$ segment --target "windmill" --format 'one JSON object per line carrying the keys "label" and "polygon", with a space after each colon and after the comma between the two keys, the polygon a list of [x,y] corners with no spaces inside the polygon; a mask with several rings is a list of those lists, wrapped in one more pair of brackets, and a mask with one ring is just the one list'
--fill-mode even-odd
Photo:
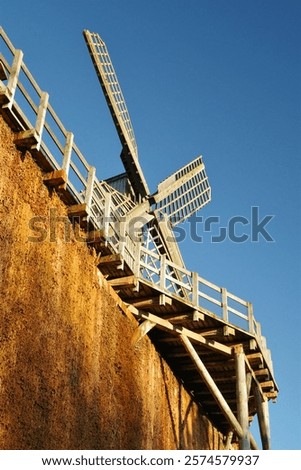
{"label": "windmill", "polygon": [[83,34],[96,72],[113,120],[122,146],[121,159],[125,169],[125,173],[107,180],[113,187],[131,198],[135,203],[135,207],[127,216],[127,221],[145,214],[152,214],[146,225],[147,241],[152,243],[153,249],[166,254],[172,260],[179,264],[184,265],[173,231],[173,227],[187,219],[211,200],[211,190],[205,170],[205,166],[200,155],[164,180],[158,185],[157,190],[154,194],[150,193],[146,180],[139,162],[138,149],[133,128],[124,98],[106,45],[98,34],[85,30]]}

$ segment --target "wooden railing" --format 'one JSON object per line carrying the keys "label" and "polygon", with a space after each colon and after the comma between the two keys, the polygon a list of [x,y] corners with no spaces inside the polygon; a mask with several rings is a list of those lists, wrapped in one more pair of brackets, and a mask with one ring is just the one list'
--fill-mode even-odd
{"label": "wooden railing", "polygon": [[191,304],[195,307],[214,315],[228,324],[231,324],[248,332],[255,336],[260,336],[260,327],[254,318],[252,304],[229,292],[226,288],[220,287],[205,279],[199,276],[197,272],[193,272],[179,266],[167,259],[165,255],[159,255],[151,251],[146,249],[142,245],[140,253],[140,264],[139,268],[141,277],[151,282],[170,295],[174,295]]}
{"label": "wooden railing", "polygon": [[49,102],[48,94],[42,91],[34,79],[23,61],[23,53],[12,45],[2,28],[0,28],[0,46],[3,46],[10,60],[1,52],[0,57],[0,104],[2,113],[9,113],[14,129],[17,133],[16,142],[20,145],[25,142],[29,150],[42,152],[52,169],[64,169],[67,176],[67,188],[75,202],[80,204],[85,203],[90,220],[96,229],[103,229],[106,241],[114,252],[120,253],[122,259],[136,276],[151,283],[159,289],[219,318],[228,324],[241,328],[253,335],[261,342],[260,325],[254,320],[252,304],[201,277],[196,273],[177,265],[165,255],[161,255],[145,248],[142,242],[131,236],[131,232],[126,220],[126,215],[135,205],[130,199],[123,196],[106,183],[97,179],[95,168],[89,164],[75,143],[73,133],[67,131]]}

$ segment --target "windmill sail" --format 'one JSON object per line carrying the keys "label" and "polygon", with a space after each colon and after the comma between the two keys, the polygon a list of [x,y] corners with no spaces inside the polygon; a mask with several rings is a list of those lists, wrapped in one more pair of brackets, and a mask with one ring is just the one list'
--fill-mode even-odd
{"label": "windmill sail", "polygon": [[111,60],[106,46],[104,42],[98,34],[89,32],[88,30],[84,30],[83,34],[88,48],[99,80],[102,88],[122,145],[122,149],[121,158],[137,199],[141,200],[150,193],[138,160],[138,151],[134,133],[130,118],[124,98]]}
{"label": "windmill sail", "polygon": [[173,226],[182,222],[199,210],[211,200],[211,190],[203,161],[201,155],[161,182],[158,186],[158,191],[154,196],[156,211],[167,216]]}

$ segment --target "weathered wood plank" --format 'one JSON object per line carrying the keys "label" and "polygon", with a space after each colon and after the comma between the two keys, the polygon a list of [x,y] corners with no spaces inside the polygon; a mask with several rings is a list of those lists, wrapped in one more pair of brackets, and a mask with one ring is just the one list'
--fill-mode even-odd
{"label": "weathered wood plank", "polygon": [[87,212],[87,206],[84,202],[84,204],[78,204],[68,207],[68,216],[72,218],[75,217],[87,217],[88,213]]}
{"label": "weathered wood plank", "polygon": [[156,326],[156,324],[148,320],[146,320],[137,327],[132,337],[131,342],[132,346],[136,346],[137,343],[152,329]]}
{"label": "weathered wood plank", "polygon": [[100,257],[97,264],[100,266],[106,264],[112,264],[119,263],[121,262],[121,258],[120,254],[109,254],[111,255],[101,256]]}
{"label": "weathered wood plank", "polygon": [[67,175],[65,170],[61,169],[62,170],[55,170],[51,172],[46,174],[43,178],[43,182],[49,187],[56,187],[60,186],[62,189],[62,184],[66,189],[67,181]]}
{"label": "weathered wood plank", "polygon": [[151,306],[158,306],[172,305],[172,299],[164,294],[161,294],[161,295],[146,297],[140,299],[134,300],[134,301],[130,303],[135,307],[141,309],[146,309],[150,307]]}
{"label": "weathered wood plank", "polygon": [[134,275],[130,276],[127,276],[109,280],[108,281],[111,287],[115,288],[130,287],[134,287],[136,286],[138,282]]}
{"label": "weathered wood plank", "polygon": [[272,380],[268,380],[270,381],[260,382],[260,385],[262,390],[266,389],[270,389],[268,390],[273,391],[274,389],[274,382]]}
{"label": "weathered wood plank", "polygon": [[29,149],[33,146],[38,144],[39,140],[39,137],[35,129],[30,129],[28,130],[19,132],[16,136],[14,140],[15,145],[20,148],[24,148]]}
{"label": "weathered wood plank", "polygon": [[150,296],[152,297],[147,297],[136,300],[133,302],[132,303],[133,306],[139,309],[143,309],[151,307],[149,306],[159,305],[159,296]]}
{"label": "weathered wood plank", "polygon": [[264,363],[263,362],[263,358],[262,353],[253,353],[251,354],[245,355],[252,366],[257,365],[261,367],[263,367]]}
{"label": "weathered wood plank", "polygon": [[254,371],[254,373],[256,377],[265,377],[269,378],[270,374],[268,369],[266,368],[262,369],[259,369]]}

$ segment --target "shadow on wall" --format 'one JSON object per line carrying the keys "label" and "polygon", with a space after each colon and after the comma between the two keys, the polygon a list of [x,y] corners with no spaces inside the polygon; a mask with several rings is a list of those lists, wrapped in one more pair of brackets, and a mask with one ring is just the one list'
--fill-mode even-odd
{"label": "shadow on wall", "polygon": [[186,449],[199,449],[201,444],[203,449],[219,449],[221,442],[221,436],[212,426],[205,416],[203,416],[199,407],[187,393],[182,384],[178,381],[176,390],[178,407],[176,417],[174,408],[172,406],[172,395],[175,391],[170,386],[166,372],[167,366],[161,357],[160,361],[162,377],[164,382],[164,387],[172,429],[175,444],[177,450]]}

